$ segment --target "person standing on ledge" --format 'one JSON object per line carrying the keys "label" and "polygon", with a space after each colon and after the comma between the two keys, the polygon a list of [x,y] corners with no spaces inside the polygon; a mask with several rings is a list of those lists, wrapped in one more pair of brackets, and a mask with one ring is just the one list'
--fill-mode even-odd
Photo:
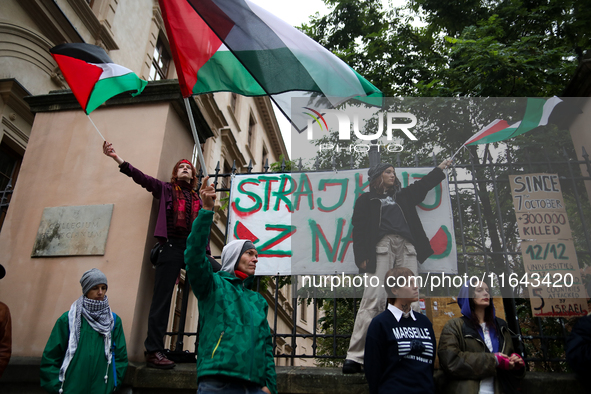
{"label": "person standing on ledge", "polygon": [[206,256],[205,244],[212,225],[215,190],[212,186],[208,186],[206,177],[200,190],[203,205],[189,235],[185,255],[186,268],[193,292],[198,299],[200,332],[199,336],[197,366],[198,394],[234,393],[255,394],[276,394],[276,376],[271,333],[267,319],[268,305],[262,295],[249,289],[253,282],[258,256],[257,250],[250,240],[235,240],[227,244],[222,251],[222,269],[214,274]]}
{"label": "person standing on ledge", "polygon": [[[342,370],[344,374],[358,373],[362,372],[365,342],[368,327],[373,318],[385,310],[387,301],[382,280],[389,269],[396,267],[405,267],[410,269],[414,275],[418,275],[418,264],[423,262],[434,253],[418,215],[416,207],[426,198],[428,192],[442,182],[445,178],[444,170],[451,164],[451,160],[444,160],[441,164],[419,180],[406,187],[402,188],[393,166],[388,163],[381,163],[369,169],[370,191],[359,196],[355,203],[352,221],[353,248],[355,261],[360,273],[367,273],[378,278],[380,285],[376,287],[370,286],[366,287],[357,313],[348,351]],[[416,301],[411,307],[416,311],[420,309]]]}
{"label": "person standing on ledge", "polygon": [[114,160],[119,166],[121,172],[133,179],[133,181],[152,193],[153,197],[160,200],[159,210],[154,233],[161,245],[160,251],[156,267],[154,288],[148,320],[148,333],[144,344],[146,351],[146,362],[149,367],[161,369],[175,368],[175,363],[166,357],[164,350],[164,337],[168,323],[171,299],[175,284],[184,265],[184,254],[187,237],[191,230],[191,226],[201,207],[201,201],[195,190],[198,181],[196,171],[192,163],[184,159],[177,162],[173,169],[170,182],[164,182],[147,175],[140,171],[124,160],[117,154],[111,143],[105,141],[103,145],[103,153]]}

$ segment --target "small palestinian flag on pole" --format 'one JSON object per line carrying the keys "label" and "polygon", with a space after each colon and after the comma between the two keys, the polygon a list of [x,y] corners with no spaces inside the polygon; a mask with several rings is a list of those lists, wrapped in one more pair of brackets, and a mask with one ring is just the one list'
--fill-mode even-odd
{"label": "small palestinian flag on pole", "polygon": [[497,119],[492,122],[483,128],[467,140],[452,157],[452,160],[463,147],[498,142],[512,138],[530,131],[540,126],[548,125],[550,116],[556,107],[562,100],[555,96],[547,100],[540,98],[528,98],[523,120],[517,122],[511,125],[506,120]]}
{"label": "small palestinian flag on pole", "polygon": [[83,43],[69,43],[56,46],[49,50],[61,70],[74,95],[87,115],[113,96],[123,92],[131,91],[133,96],[142,92],[147,83],[130,70],[114,63],[103,49],[97,46]]}
{"label": "small palestinian flag on pole", "polygon": [[547,125],[550,116],[556,105],[562,101],[562,100],[555,96],[547,100],[539,98],[528,98],[525,112],[523,120],[510,125],[504,120],[497,119],[486,126],[464,143],[467,146],[502,141],[525,133],[537,127]]}

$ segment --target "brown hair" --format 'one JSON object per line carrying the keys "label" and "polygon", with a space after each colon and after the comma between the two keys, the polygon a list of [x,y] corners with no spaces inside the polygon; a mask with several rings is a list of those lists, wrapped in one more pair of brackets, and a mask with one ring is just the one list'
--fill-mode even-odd
{"label": "brown hair", "polygon": [[192,163],[185,159],[180,159],[176,164],[173,169],[171,179],[171,183],[173,184],[177,184],[178,178],[177,178],[179,166],[183,163],[187,163],[190,165],[192,172],[192,179],[190,183],[191,188],[194,189],[196,188],[198,179],[197,176],[197,172],[195,168]]}
{"label": "brown hair", "polygon": [[[491,292],[491,287],[489,281],[486,279],[479,283],[482,283],[488,285],[489,305],[485,308],[484,315],[484,321],[488,327],[495,327],[494,322],[494,309],[493,298]],[[470,320],[475,328],[479,327],[480,323],[475,313],[474,314],[475,308],[474,300],[475,294],[475,290],[476,288],[469,284],[469,294],[468,299],[471,312]]]}
{"label": "brown hair", "polygon": [[[397,281],[399,277],[405,277],[407,285],[411,277],[415,277],[414,273],[408,268],[404,267],[394,267],[387,271],[384,278],[384,287],[386,291],[388,298],[388,303],[394,305],[396,298],[392,291],[398,288]],[[392,280],[388,280],[388,278],[395,278]]]}
{"label": "brown hair", "polygon": [[387,189],[383,186],[383,179],[382,175],[387,169],[391,167],[395,170],[394,166],[388,166],[379,174],[374,175],[371,179],[369,184],[370,190],[374,191],[379,194],[392,194],[398,192],[401,188],[401,183],[395,171],[396,176],[394,184],[391,188]]}

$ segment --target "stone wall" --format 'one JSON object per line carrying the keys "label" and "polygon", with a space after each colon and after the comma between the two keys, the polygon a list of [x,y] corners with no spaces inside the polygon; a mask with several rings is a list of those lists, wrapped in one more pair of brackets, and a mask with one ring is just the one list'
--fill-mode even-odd
{"label": "stone wall", "polygon": [[[332,368],[298,367],[277,367],[277,382],[279,394],[361,394],[369,391],[365,378],[362,374],[352,375],[343,375],[340,369]],[[158,370],[146,368],[145,364],[131,363],[127,371],[124,387],[118,392],[128,394],[149,394],[165,392],[175,394],[195,393],[197,389],[195,364],[178,364],[174,370]],[[25,358],[17,357],[12,359],[0,382],[0,391],[4,394],[12,394],[45,393],[39,386],[39,358]],[[523,383],[523,393],[550,394],[562,392],[572,394],[585,393],[574,374],[558,373],[528,372]]]}

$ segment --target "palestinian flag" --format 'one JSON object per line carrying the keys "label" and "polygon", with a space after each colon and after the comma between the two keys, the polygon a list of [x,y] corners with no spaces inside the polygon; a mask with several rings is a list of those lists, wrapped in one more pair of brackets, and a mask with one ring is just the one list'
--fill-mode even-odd
{"label": "palestinian flag", "polygon": [[101,47],[83,43],[70,43],[59,45],[51,49],[50,52],[61,70],[74,95],[87,115],[107,100],[121,92],[132,91],[134,96],[142,92],[147,83],[130,70],[113,62]]}
{"label": "palestinian flag", "polygon": [[248,0],[159,0],[183,96],[214,92],[226,91],[248,96],[269,95],[298,129],[304,129],[308,119],[302,117],[304,124],[296,124],[290,115],[291,97],[321,98],[333,107],[348,98],[381,97],[380,91],[336,56],[298,30]]}
{"label": "palestinian flag", "polygon": [[469,139],[463,144],[466,146],[490,143],[502,141],[525,133],[537,127],[547,125],[549,117],[554,109],[562,100],[557,97],[553,97],[547,100],[538,98],[528,98],[525,112],[523,120],[510,125],[504,120],[497,119],[485,127]]}

